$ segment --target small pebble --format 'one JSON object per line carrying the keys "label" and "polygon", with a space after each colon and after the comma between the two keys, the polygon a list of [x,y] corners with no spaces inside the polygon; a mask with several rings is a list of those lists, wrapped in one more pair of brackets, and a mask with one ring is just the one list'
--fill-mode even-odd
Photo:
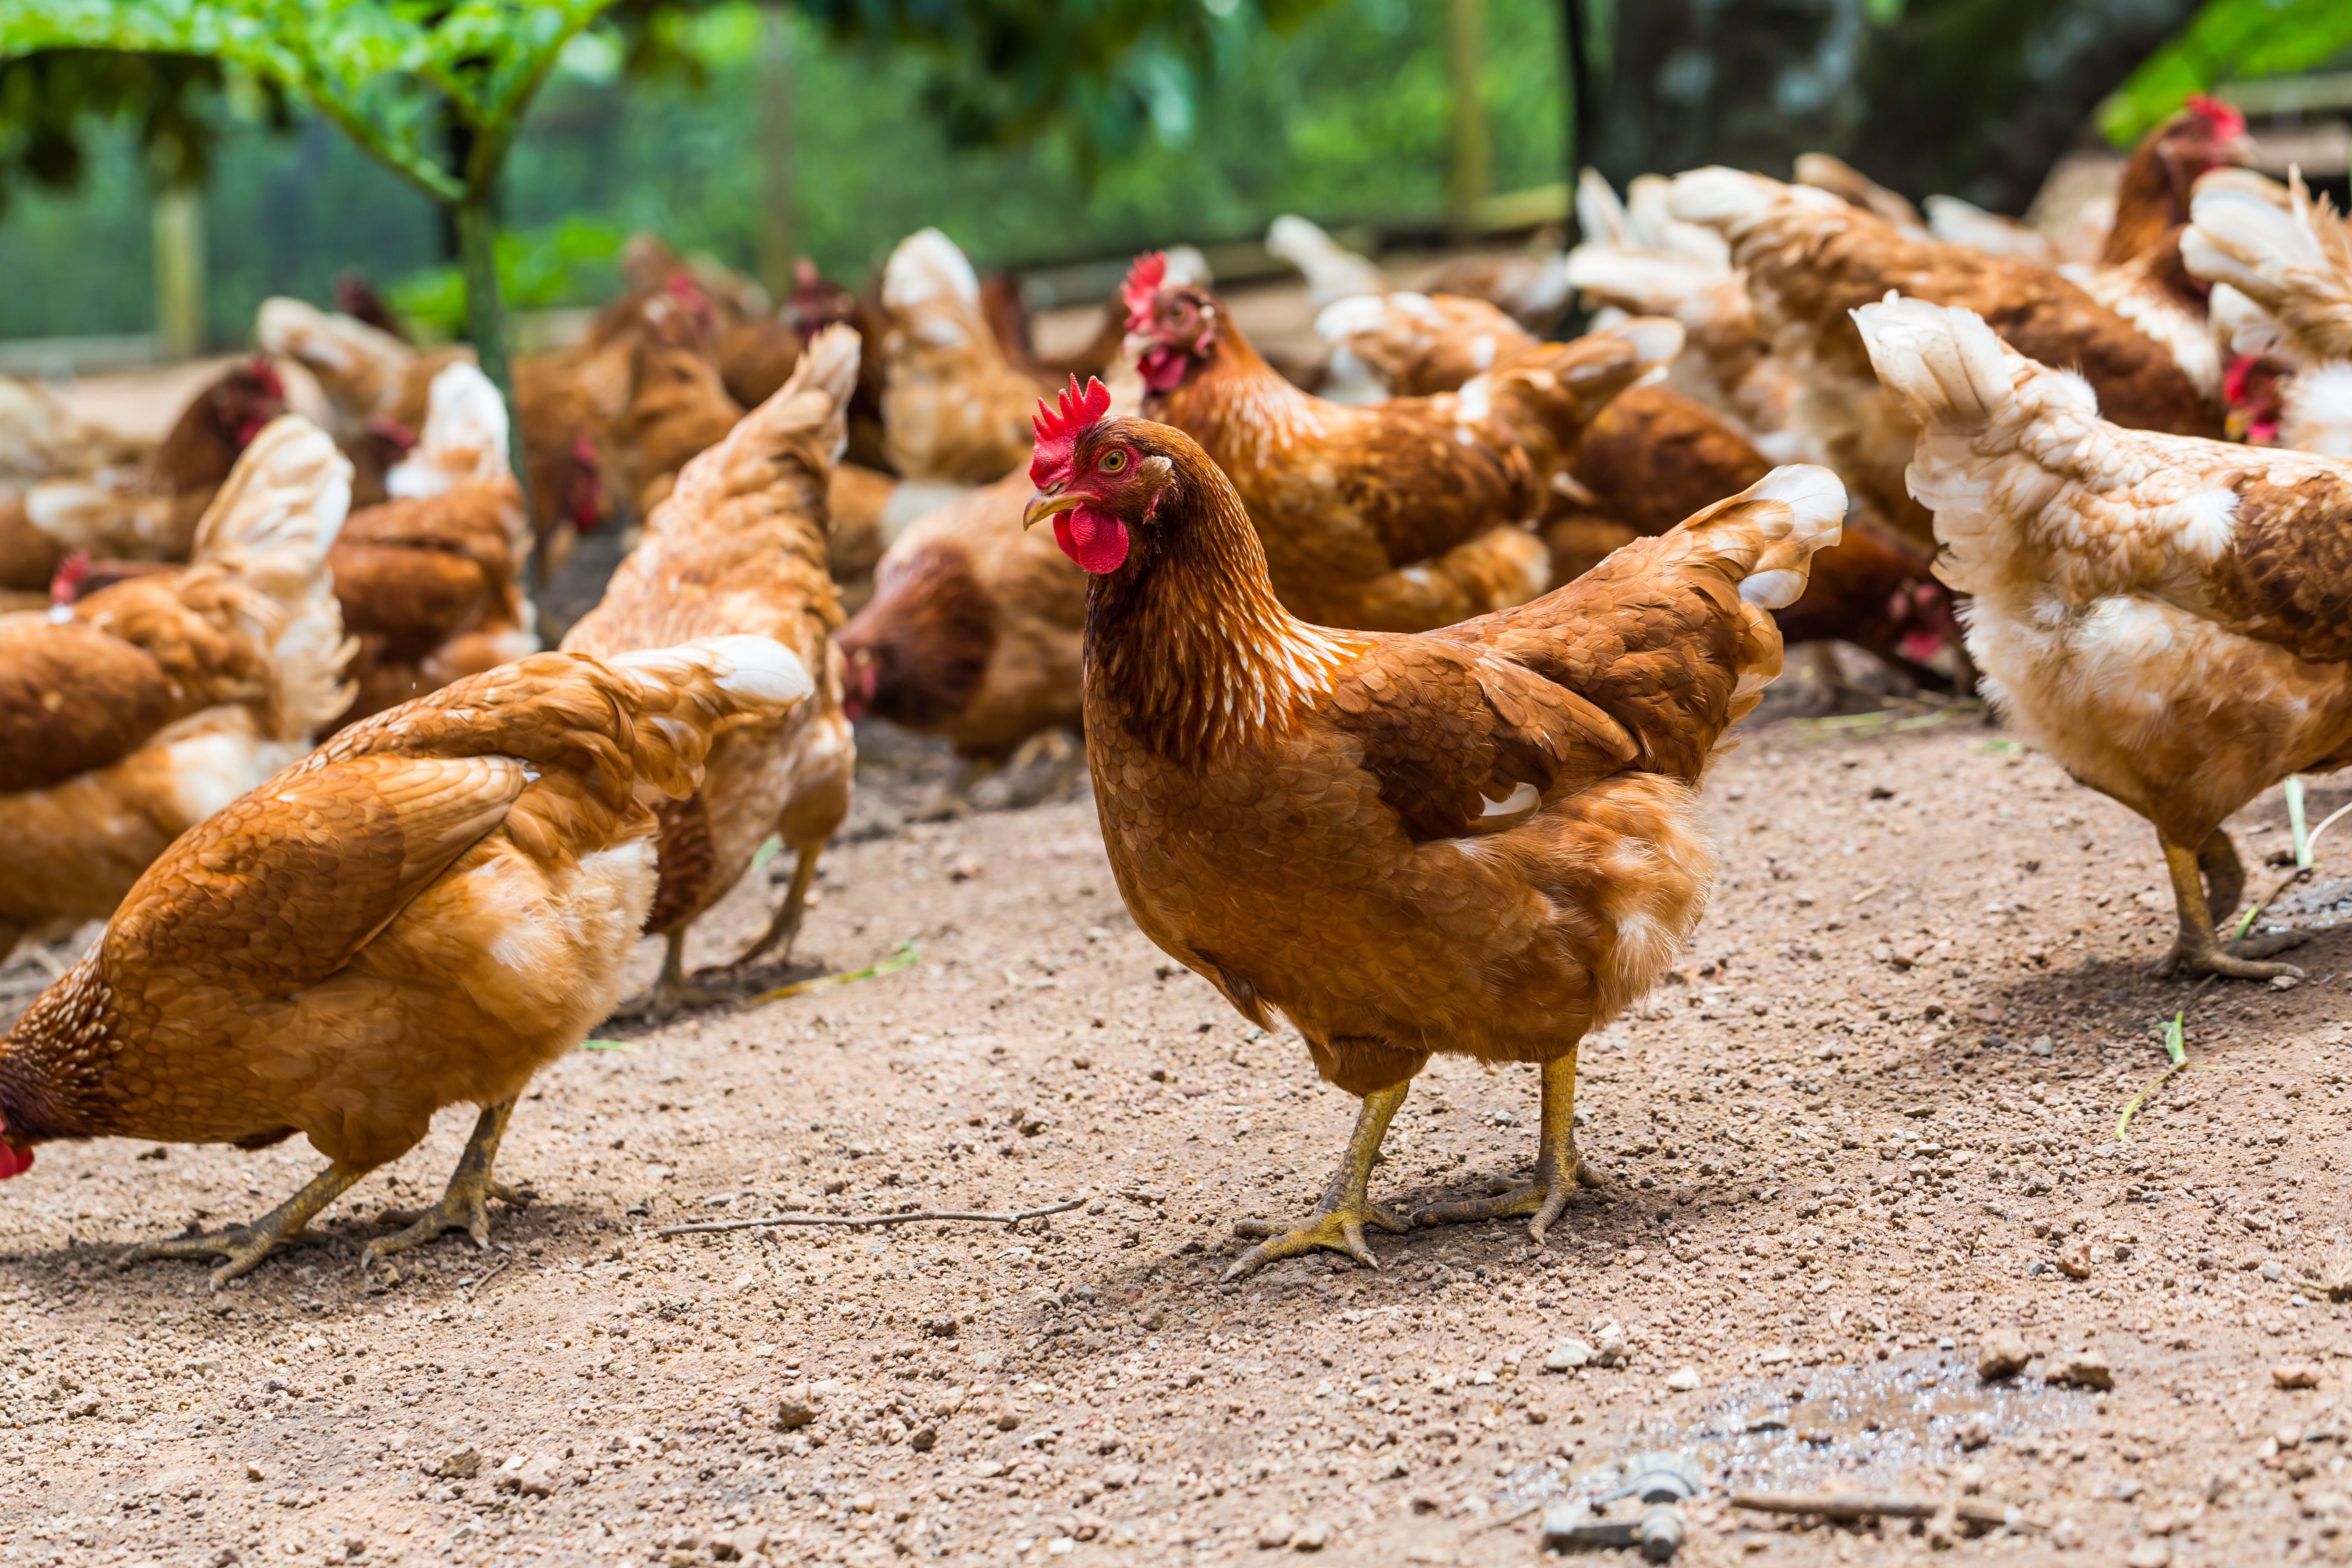
{"label": "small pebble", "polygon": [[1256,1534],[1256,1544],[1263,1549],[1277,1549],[1289,1545],[1297,1534],[1299,1527],[1295,1520],[1287,1514],[1277,1514],[1261,1525]]}
{"label": "small pebble", "polygon": [[1988,1382],[2009,1378],[2022,1371],[2034,1353],[2015,1328],[1995,1328],[1980,1344],[1977,1365],[1979,1377]]}

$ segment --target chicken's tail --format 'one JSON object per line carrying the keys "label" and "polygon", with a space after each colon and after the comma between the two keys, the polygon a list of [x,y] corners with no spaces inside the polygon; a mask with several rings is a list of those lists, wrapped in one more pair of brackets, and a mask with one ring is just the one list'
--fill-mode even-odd
{"label": "chicken's tail", "polygon": [[1719,166],[1708,166],[1674,177],[1665,202],[1673,219],[1712,228],[1731,244],[1733,258],[1743,267],[1769,266],[1785,249],[1791,263],[1803,263],[1807,247],[1781,246],[1781,239],[1798,237],[1791,230],[1816,231],[1825,225],[1835,226],[1853,222],[1864,212],[1825,190],[1780,183],[1764,176]]}
{"label": "chicken's tail", "polygon": [[1667,365],[1683,349],[1685,332],[1678,323],[1667,318],[1639,317],[1564,343],[1538,343],[1509,357],[1492,370],[1465,382],[1457,394],[1461,416],[1473,419],[1489,413],[1508,428],[1543,479],[1567,465],[1584,430],[1619,394]]}
{"label": "chicken's tail", "polygon": [[741,504],[772,512],[779,485],[796,487],[800,493],[784,503],[810,516],[822,534],[824,528],[823,500],[835,466],[845,446],[847,405],[856,385],[862,342],[855,328],[837,322],[821,331],[803,351],[787,382],[765,402],[743,416],[721,441],[693,458],[680,472],[675,489],[656,512],[655,530],[678,508],[724,525],[726,510]]}
{"label": "chicken's tail", "polygon": [[509,476],[509,418],[505,402],[487,375],[474,363],[458,361],[436,373],[429,388],[427,417],[416,447],[386,474],[385,488],[392,496],[422,498],[440,494],[457,485],[471,481],[492,482]]}
{"label": "chicken's tail", "polygon": [[1925,204],[1927,229],[1936,239],[1965,246],[1994,256],[2021,260],[2047,268],[2058,266],[2059,254],[2049,237],[2019,221],[1978,206],[1958,197],[1939,194],[1927,196]]}
{"label": "chicken's tail", "polygon": [[682,798],[699,785],[704,760],[716,735],[731,719],[761,720],[781,714],[811,695],[814,682],[802,660],[782,644],[766,637],[737,635],[700,638],[673,647],[629,652],[606,658],[605,665],[626,684],[622,702],[637,721],[625,737],[637,779],[668,795]]}
{"label": "chicken's tail", "polygon": [[2231,184],[2201,182],[2192,205],[2192,222],[2179,242],[2182,262],[2191,273],[2216,284],[2228,284],[2258,304],[2280,323],[2299,356],[2307,360],[2352,359],[2352,255],[2327,214],[2315,209],[2298,184],[2291,207],[2283,208],[2261,194]]}
{"label": "chicken's tail", "polygon": [[1918,209],[1906,198],[1875,181],[1845,162],[1823,152],[1808,152],[1796,157],[1793,173],[1798,185],[1828,192],[1853,206],[1870,212],[1916,236],[1927,232]]}
{"label": "chicken's tail", "polygon": [[896,247],[885,266],[882,300],[892,312],[910,310],[937,301],[956,300],[976,307],[980,297],[979,280],[971,263],[961,248],[940,230],[929,226],[908,237]]}
{"label": "chicken's tail", "polygon": [[325,312],[299,300],[279,297],[264,300],[257,321],[257,338],[262,352],[295,360],[311,373],[341,415],[356,423],[390,410],[400,391],[402,376],[417,352],[400,339],[350,316]]}
{"label": "chicken's tail", "polygon": [[354,645],[346,638],[326,559],[349,510],[352,468],[330,437],[297,416],[274,420],[247,447],[197,525],[188,577],[191,584],[218,584],[250,636],[268,652],[274,739],[302,742],[349,707],[352,688],[341,678]]}
{"label": "chicken's tail", "polygon": [[1327,232],[1308,219],[1286,213],[1272,221],[1265,242],[1267,252],[1296,268],[1307,280],[1311,300],[1319,306],[1360,294],[1388,293],[1391,283],[1377,264],[1339,244]]}
{"label": "chicken's tail", "polygon": [[[1486,300],[1455,296],[1433,297],[1402,291],[1381,295],[1358,295],[1329,305],[1316,316],[1315,330],[1331,347],[1330,371],[1335,381],[1378,387],[1381,395],[1416,395],[1457,389],[1463,381],[1533,345],[1535,339],[1510,316]],[[1377,401],[1373,396],[1339,397],[1328,387],[1321,395],[1334,401]]]}

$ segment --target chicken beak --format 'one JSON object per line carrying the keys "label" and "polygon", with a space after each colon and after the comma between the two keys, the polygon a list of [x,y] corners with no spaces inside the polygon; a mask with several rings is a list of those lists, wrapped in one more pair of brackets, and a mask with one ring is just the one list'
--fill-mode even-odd
{"label": "chicken beak", "polygon": [[1024,531],[1047,518],[1071,511],[1094,498],[1083,493],[1051,494],[1042,491],[1034,492],[1024,510],[1022,525]]}

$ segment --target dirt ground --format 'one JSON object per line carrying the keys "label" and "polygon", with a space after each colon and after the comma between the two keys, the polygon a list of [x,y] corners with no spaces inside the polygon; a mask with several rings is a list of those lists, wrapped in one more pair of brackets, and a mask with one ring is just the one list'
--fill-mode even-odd
{"label": "dirt ground", "polygon": [[[1683,970],[1646,1011],[1587,1042],[1583,1147],[1609,1174],[1539,1252],[1503,1222],[1375,1238],[1380,1271],[1322,1257],[1222,1285],[1235,1216],[1303,1213],[1335,1162],[1353,1110],[1288,1037],[1260,1035],[1145,942],[1121,910],[1086,801],[909,822],[946,770],[935,752],[874,731],[854,830],[831,850],[793,977],[916,956],[899,972],[591,1044],[541,1077],[511,1128],[500,1169],[540,1194],[526,1212],[498,1211],[489,1256],[452,1237],[372,1278],[354,1268],[378,1207],[438,1193],[472,1118],[452,1110],[425,1145],[351,1193],[313,1244],[214,1295],[194,1264],[110,1267],[124,1242],[261,1211],[307,1179],[315,1155],[105,1143],[51,1147],[0,1195],[0,1563],[501,1563],[1269,1562],[1293,1549],[1347,1563],[1506,1564],[1537,1558],[1545,1501],[1606,1493],[1622,1462],[1654,1447],[1690,1452],[1705,1479],[1684,1563],[2005,1559],[2138,1564],[2352,1561],[2352,1331],[2310,1273],[2344,1274],[2352,932],[2326,931],[2300,951],[2304,984],[2210,988],[2188,1008],[2188,1059],[2116,1140],[2119,1113],[2166,1064],[2154,1027],[2191,989],[2148,974],[2172,921],[2149,830],[1970,716],[1755,727],[1709,783],[1727,875]],[[1533,1076],[1441,1060],[1415,1085],[1375,1185],[1403,1205],[1480,1192],[1533,1158]],[[2020,1526],[1972,1537],[1924,1521],[1832,1527],[1731,1509],[1731,1490],[1834,1488],[2014,1506]],[[754,1229],[664,1239],[660,1227],[776,1213],[1038,1207],[1085,1203],[1030,1225]],[[697,956],[715,962],[758,931],[775,890],[763,872],[703,924]],[[2275,793],[2238,823],[2257,889],[2286,834]],[[0,969],[0,1016],[29,999],[69,945]],[[1982,1382],[1978,1352],[2001,1328],[2035,1352],[2021,1376]],[[2340,919],[2352,884],[2323,868],[2299,919]]]}

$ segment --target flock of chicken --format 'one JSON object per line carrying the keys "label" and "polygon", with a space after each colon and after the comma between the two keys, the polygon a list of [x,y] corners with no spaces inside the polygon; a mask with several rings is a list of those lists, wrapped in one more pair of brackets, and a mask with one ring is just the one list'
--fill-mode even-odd
{"label": "flock of chicken", "polygon": [[[1060,363],[1033,353],[1016,295],[929,230],[898,247],[872,300],[804,277],[783,310],[722,269],[634,244],[627,290],[577,346],[520,363],[515,397],[530,502],[509,469],[507,405],[463,351],[415,348],[361,289],[335,314],[281,299],[262,309],[259,357],[210,385],[152,451],[78,423],[35,388],[0,386],[0,587],[26,600],[0,623],[0,951],[103,917],[105,934],[0,1037],[0,1176],[25,1170],[43,1140],[111,1135],[263,1147],[299,1131],[331,1163],[303,1192],[255,1223],[151,1243],[132,1255],[220,1258],[215,1282],[247,1270],[455,1102],[487,1108],[444,1200],[370,1245],[368,1260],[459,1228],[484,1241],[497,1144],[521,1087],[616,1007],[622,958],[648,931],[669,943],[648,1014],[738,995],[682,966],[685,932],[780,838],[797,869],[755,956],[790,951],[818,855],[849,809],[856,715],[878,714],[994,762],[1060,726],[1082,727],[1108,857],[1139,928],[1262,1026],[1281,1013],[1363,1113],[1318,1212],[1263,1237],[1234,1269],[1322,1246],[1372,1262],[1362,1231],[1409,1224],[1367,1192],[1382,1132],[1433,1051],[1539,1066],[1543,1128],[1531,1184],[1416,1220],[1528,1215],[1538,1241],[1582,1181],[1572,1113],[1577,1045],[1658,978],[1702,915],[1715,865],[1696,790],[1721,739],[1780,669],[1783,643],[1842,637],[1932,681],[1974,681],[2078,777],[2148,817],[2163,840],[2179,910],[2175,964],[2227,976],[2293,973],[2216,935],[2244,882],[2222,820],[2278,778],[2352,760],[2352,234],[2324,205],[2237,165],[2243,122],[2198,101],[2135,153],[2091,256],[1948,199],[1918,211],[1830,159],[1805,159],[1796,185],[1719,168],[1579,192],[1586,241],[1571,253],[1464,265],[1411,293],[1294,218],[1269,243],[1307,274],[1328,355],[1284,373],[1255,351],[1192,253],[1141,258],[1089,347]],[[642,531],[597,606],[543,653],[524,575],[624,509]],[[1584,337],[1543,341],[1573,292],[1597,313]],[[295,365],[317,419],[287,413]]]}

